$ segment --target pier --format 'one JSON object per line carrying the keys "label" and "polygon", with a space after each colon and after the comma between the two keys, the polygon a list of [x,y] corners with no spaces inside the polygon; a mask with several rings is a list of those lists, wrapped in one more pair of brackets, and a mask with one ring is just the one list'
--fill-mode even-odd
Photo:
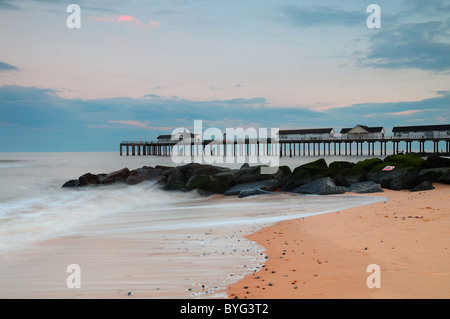
{"label": "pier", "polygon": [[[217,156],[245,156],[278,155],[282,157],[309,156],[373,156],[377,155],[386,156],[390,150],[390,154],[409,153],[416,153],[420,155],[438,154],[450,156],[450,125],[407,126],[403,127],[394,127],[392,131],[393,135],[386,135],[383,127],[369,127],[362,125],[358,125],[353,128],[342,128],[340,136],[336,136],[333,128],[285,130],[279,132],[279,138],[274,139],[268,138],[263,139],[238,137],[227,139],[203,140],[191,133],[185,133],[177,136],[165,135],[160,135],[157,141],[124,141],[120,143],[120,155],[135,156],[170,156],[174,155],[183,156],[210,155]],[[430,144],[433,146],[433,151],[426,152],[426,145],[431,150]],[[413,143],[416,147],[413,151]]]}
{"label": "pier", "polygon": [[[264,143],[250,139],[246,139],[229,143],[225,141],[204,141],[200,143],[177,141],[156,142],[152,141],[148,142],[138,141],[124,141],[120,143],[120,155],[133,156],[172,156],[176,150],[176,154],[183,155],[224,155],[241,156],[278,154],[282,157],[309,156],[361,156],[365,155],[372,156],[378,155],[383,156],[388,155],[388,150],[393,152],[389,154],[410,153],[427,154],[425,150],[426,143],[433,145],[433,149],[432,154],[450,155],[450,138],[404,138],[398,137],[386,136],[382,138],[374,139],[339,138],[315,140],[301,140],[291,139],[278,140],[275,144],[269,139]],[[419,149],[413,152],[412,143],[418,143]]]}

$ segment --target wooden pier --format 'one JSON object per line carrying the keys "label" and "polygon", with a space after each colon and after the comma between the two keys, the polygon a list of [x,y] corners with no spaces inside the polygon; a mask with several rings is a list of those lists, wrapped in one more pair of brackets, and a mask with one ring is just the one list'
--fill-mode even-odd
{"label": "wooden pier", "polygon": [[281,157],[308,156],[361,156],[365,155],[372,156],[378,155],[383,156],[388,154],[388,150],[392,150],[391,154],[408,153],[413,153],[412,144],[418,142],[419,149],[413,152],[426,155],[425,146],[433,143],[433,154],[450,155],[450,137],[426,138],[415,138],[388,136],[380,138],[359,138],[337,137],[322,139],[288,139],[278,140],[273,142],[269,139],[263,142],[253,139],[244,139],[230,142],[224,141],[203,141],[199,144],[192,141],[185,142],[181,141],[150,142],[138,141],[124,141],[120,143],[120,155],[135,156],[171,156],[175,154],[186,156],[204,155],[241,156],[279,155]]}

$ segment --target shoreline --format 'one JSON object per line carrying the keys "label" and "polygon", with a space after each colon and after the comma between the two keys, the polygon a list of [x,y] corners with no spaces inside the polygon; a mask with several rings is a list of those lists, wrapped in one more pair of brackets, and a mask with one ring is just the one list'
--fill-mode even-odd
{"label": "shoreline", "polygon": [[[386,190],[382,193],[371,195],[389,198],[388,200],[326,214],[284,221],[262,229],[246,237],[265,248],[264,253],[269,257],[261,270],[248,275],[227,288],[228,298],[269,299],[318,299],[345,298],[349,299],[406,298],[450,298],[450,268],[450,209],[448,205],[450,185],[436,183],[434,190],[415,192]],[[366,282],[371,273],[367,272],[367,267],[372,264],[379,264],[381,288],[368,288]]]}

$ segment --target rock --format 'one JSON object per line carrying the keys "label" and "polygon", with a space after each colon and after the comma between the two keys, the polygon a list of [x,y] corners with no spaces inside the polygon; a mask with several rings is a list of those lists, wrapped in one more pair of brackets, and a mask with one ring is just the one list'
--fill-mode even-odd
{"label": "rock", "polygon": [[291,191],[295,193],[316,194],[328,187],[336,187],[336,186],[333,180],[329,177],[323,177],[298,187]]}
{"label": "rock", "polygon": [[167,170],[161,175],[166,179],[161,181],[165,181],[165,184],[163,188],[166,190],[185,190],[186,184],[186,180],[184,175],[180,170],[178,167],[174,167]]}
{"label": "rock", "polygon": [[329,168],[330,170],[339,171],[343,169],[350,169],[354,167],[355,165],[355,163],[344,161],[336,161],[329,164]]}
{"label": "rock", "polygon": [[354,167],[354,169],[359,170],[357,169],[363,170],[367,172],[371,170],[374,167],[384,162],[382,160],[378,158],[372,158],[361,161],[359,161]]}
{"label": "rock", "polygon": [[421,157],[415,154],[411,153],[407,154],[398,154],[387,156],[384,160],[385,163],[394,164],[391,166],[402,167],[408,167],[421,168],[424,164],[426,161]]}
{"label": "rock", "polygon": [[450,168],[446,169],[448,170],[445,170],[437,182],[441,183],[450,184]]}
{"label": "rock", "polygon": [[367,182],[362,182],[353,184],[349,187],[348,188],[348,192],[359,193],[369,193],[384,192],[380,184],[376,183],[372,181],[365,181]]}
{"label": "rock", "polygon": [[422,169],[438,168],[449,167],[450,167],[450,159],[448,158],[443,157],[439,156],[428,156],[425,161],[422,165]]}
{"label": "rock", "polygon": [[240,169],[243,169],[250,168],[249,163],[244,163],[241,167]]}
{"label": "rock", "polygon": [[250,189],[246,190],[243,190],[239,193],[238,198],[243,198],[251,196],[260,195],[270,194],[271,195],[276,194],[276,193],[259,189]]}
{"label": "rock", "polygon": [[193,176],[202,174],[206,175],[210,175],[212,176],[220,172],[225,172],[231,170],[228,168],[221,167],[210,165],[202,165],[202,166],[195,168],[184,173],[186,180],[188,180]]}
{"label": "rock", "polygon": [[116,171],[110,173],[103,179],[102,184],[109,184],[117,182],[125,182],[129,176],[130,174],[130,170],[127,168],[123,168],[123,169]]}
{"label": "rock", "polygon": [[79,177],[79,186],[83,186],[100,184],[100,180],[99,176],[89,173],[87,173]]}
{"label": "rock", "polygon": [[417,185],[418,181],[417,176],[418,178],[418,173],[417,169],[411,168],[413,169],[405,169],[401,170],[400,176],[396,177],[397,178],[392,179],[390,184],[389,189],[396,190],[411,189],[415,187]]}
{"label": "rock", "polygon": [[75,187],[79,186],[79,180],[70,180],[68,181],[62,185],[63,188],[70,187]]}
{"label": "rock", "polygon": [[367,173],[368,172],[363,169],[359,168],[352,167],[354,168],[346,168],[341,170],[337,172],[334,179],[336,183],[336,184],[348,187],[356,183],[365,182],[367,179]]}
{"label": "rock", "polygon": [[320,191],[316,193],[319,195],[329,195],[340,194],[345,194],[343,193],[347,192],[347,188],[343,186],[327,186],[323,188],[319,190]]}
{"label": "rock", "polygon": [[226,184],[227,185],[233,185],[236,178],[245,173],[241,170],[237,169],[233,169],[231,170],[225,171],[214,174],[213,177],[220,180]]}
{"label": "rock", "polygon": [[156,169],[160,169],[164,171],[168,170],[170,169],[175,167],[173,167],[160,165],[156,165],[155,168]]}
{"label": "rock", "polygon": [[150,171],[145,180],[149,181],[153,181],[162,182],[164,181],[166,177],[163,175],[165,171],[157,168],[156,167]]}
{"label": "rock", "polygon": [[399,169],[395,169],[390,171],[369,172],[367,179],[375,182],[380,184],[382,188],[386,188],[394,190],[411,189],[417,185],[418,181],[418,170],[415,168],[403,168]]}
{"label": "rock", "polygon": [[224,193],[227,189],[226,185],[220,180],[216,179],[212,176],[203,174],[199,174],[199,175],[192,176],[189,180],[186,185],[186,189],[190,191],[191,190],[198,189],[214,193]]}
{"label": "rock", "polygon": [[312,162],[308,163],[295,168],[293,172],[294,174],[300,170],[304,170],[308,172],[312,178],[313,179],[314,179],[325,176],[326,175],[328,171],[328,167],[326,161],[322,158]]}
{"label": "rock", "polygon": [[241,167],[240,172],[242,173],[233,180],[233,184],[241,184],[248,183],[265,180],[269,179],[273,179],[273,175],[271,174],[261,174],[261,169],[260,165],[255,167]]}
{"label": "rock", "polygon": [[[446,175],[448,176],[450,173],[450,167],[448,168],[442,167],[440,168],[435,168],[423,169],[419,172],[418,179],[420,181],[438,182],[441,178]],[[443,180],[448,178],[443,177]]]}
{"label": "rock", "polygon": [[423,181],[423,182],[419,184],[410,191],[413,192],[428,190],[431,190],[435,188],[432,184],[431,182],[427,181]]}
{"label": "rock", "polygon": [[306,169],[298,169],[293,173],[281,183],[281,187],[280,190],[283,191],[291,191],[294,189],[311,181],[311,176]]}
{"label": "rock", "polygon": [[240,184],[233,186],[227,190],[225,191],[225,195],[238,195],[242,192],[240,191],[257,190],[261,190],[272,191],[277,189],[279,184],[277,180],[262,180],[264,181],[259,181],[250,183]]}
{"label": "rock", "polygon": [[130,171],[130,173],[126,180],[126,183],[130,185],[134,185],[143,182],[147,177],[154,169],[149,167],[142,167],[144,168],[139,168],[135,170]]}

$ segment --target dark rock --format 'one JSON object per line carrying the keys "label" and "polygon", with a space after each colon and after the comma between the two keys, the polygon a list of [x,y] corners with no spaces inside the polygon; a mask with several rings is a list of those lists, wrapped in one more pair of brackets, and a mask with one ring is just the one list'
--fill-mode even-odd
{"label": "dark rock", "polygon": [[351,186],[353,184],[363,182],[367,180],[367,174],[369,174],[365,170],[360,168],[360,169],[354,167],[352,168],[346,168],[341,170],[337,172],[334,178],[336,184],[341,185],[347,187]]}
{"label": "dark rock", "polygon": [[241,191],[254,190],[260,190],[272,191],[277,189],[279,185],[278,181],[276,180],[262,180],[264,181],[259,181],[250,183],[240,184],[233,186],[227,190],[225,191],[225,195],[239,195]]}
{"label": "dark rock", "polygon": [[369,193],[384,192],[380,184],[378,184],[372,181],[365,181],[367,182],[356,183],[351,185],[348,189],[349,192],[358,193]]}
{"label": "dark rock", "polygon": [[143,182],[147,177],[154,169],[152,168],[142,167],[144,168],[139,168],[135,170],[130,171],[130,173],[126,180],[126,183],[130,185],[134,185]]}
{"label": "dark rock", "polygon": [[245,173],[244,171],[237,169],[233,169],[231,170],[225,171],[214,174],[213,177],[222,181],[223,182],[227,185],[232,185],[234,184],[234,180],[239,176]]}
{"label": "dark rock", "polygon": [[127,168],[123,168],[123,169],[116,171],[110,173],[103,179],[102,184],[109,184],[117,182],[125,182],[130,174],[130,170]]}
{"label": "dark rock", "polygon": [[439,156],[431,156],[427,157],[421,168],[424,169],[439,168],[446,167],[450,167],[450,158],[447,158]]}
{"label": "dark rock", "polygon": [[160,169],[164,171],[168,170],[170,169],[175,167],[173,167],[160,165],[156,165],[155,168],[156,169]]}
{"label": "dark rock", "polygon": [[250,168],[250,167],[249,163],[244,163],[241,167],[240,169],[243,169]]}
{"label": "dark rock", "polygon": [[196,163],[188,163],[190,164],[181,165],[183,166],[178,166],[177,169],[184,175],[185,175],[189,172],[202,167],[202,164]]}
{"label": "dark rock", "polygon": [[191,190],[198,189],[214,193],[223,193],[225,192],[227,188],[225,184],[220,180],[216,179],[212,176],[203,174],[199,174],[199,175],[192,176],[189,180],[186,185],[186,190]]}
{"label": "dark rock", "polygon": [[177,166],[164,171],[163,175],[165,178],[165,182],[164,189],[167,190],[185,190],[186,184],[186,180],[184,175]]}
{"label": "dark rock", "polygon": [[316,193],[319,195],[327,195],[344,194],[346,191],[347,193],[347,188],[343,186],[327,186],[319,190],[320,191]]}
{"label": "dark rock", "polygon": [[238,176],[233,180],[233,184],[241,184],[248,183],[265,180],[269,179],[273,179],[273,175],[271,174],[261,174],[261,167],[257,166],[258,167],[242,168],[241,167],[240,172],[244,172]]}
{"label": "dark rock", "polygon": [[100,183],[102,183],[104,179],[105,179],[108,174],[102,173],[101,174],[97,174],[98,178],[99,176]]}
{"label": "dark rock", "polygon": [[380,184],[382,188],[386,188],[394,190],[411,189],[417,185],[418,181],[418,170],[415,168],[405,168],[397,169],[397,168],[391,171],[369,172],[367,179],[375,182]]}
{"label": "dark rock", "polygon": [[336,187],[336,186],[333,180],[329,177],[323,177],[298,187],[291,191],[294,193],[317,194],[322,190],[328,187]]}
{"label": "dark rock", "polygon": [[155,168],[151,170],[149,174],[146,176],[146,180],[149,181],[154,181],[161,182],[165,180],[166,180],[166,176],[164,176],[164,170],[159,169],[155,167]]}
{"label": "dark rock", "polygon": [[435,188],[432,184],[431,182],[427,181],[423,181],[423,182],[419,184],[410,191],[413,192],[428,190],[431,190]]}
{"label": "dark rock", "polygon": [[183,173],[188,181],[193,176],[202,174],[203,175],[208,175],[212,176],[220,172],[225,172],[230,170],[229,168],[225,168],[211,165],[202,165],[202,166],[194,168]]}
{"label": "dark rock", "polygon": [[294,189],[311,181],[311,177],[309,173],[306,170],[302,169],[298,169],[293,173],[285,177],[280,183],[280,190],[283,191],[291,191]]}
{"label": "dark rock", "polygon": [[437,182],[441,183],[450,184],[450,168],[446,169],[448,170],[445,170]]}
{"label": "dark rock", "polygon": [[450,167],[448,168],[443,167],[439,168],[435,168],[423,169],[419,172],[418,179],[420,181],[438,182],[446,173],[447,176],[450,172]]}
{"label": "dark rock", "polygon": [[62,185],[63,188],[70,187],[75,187],[79,186],[79,180],[70,180],[68,181]]}
{"label": "dark rock", "polygon": [[89,173],[87,173],[79,177],[79,186],[83,186],[100,184],[100,181],[99,176]]}
{"label": "dark rock", "polygon": [[260,195],[265,195],[267,194],[271,195],[276,194],[276,193],[259,189],[249,189],[247,190],[243,190],[239,193],[238,198],[243,198],[251,196]]}

